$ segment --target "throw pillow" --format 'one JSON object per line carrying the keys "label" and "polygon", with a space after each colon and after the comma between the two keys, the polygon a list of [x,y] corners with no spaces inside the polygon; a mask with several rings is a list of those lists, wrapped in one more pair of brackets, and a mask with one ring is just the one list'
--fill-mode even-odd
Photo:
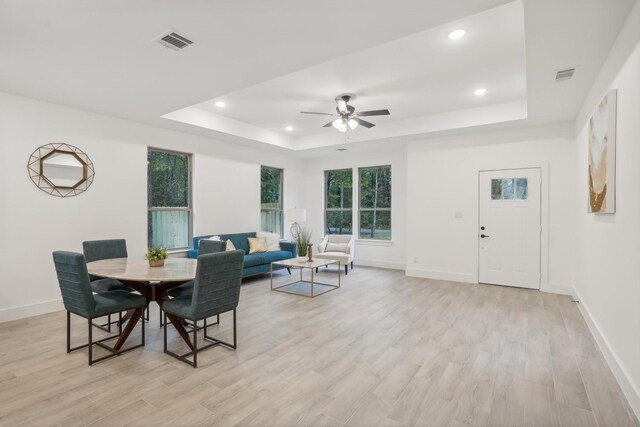
{"label": "throw pillow", "polygon": [[266,238],[267,246],[267,251],[276,251],[280,250],[280,237],[278,234],[265,232],[257,232],[256,235],[259,239],[261,237]]}
{"label": "throw pillow", "polygon": [[249,254],[258,253],[267,251],[267,245],[266,238],[262,237],[257,237],[255,238],[248,238],[249,250]]}
{"label": "throw pillow", "polygon": [[226,251],[232,251],[236,250],[235,246],[231,240],[226,240]]}
{"label": "throw pillow", "polygon": [[346,243],[327,243],[325,250],[325,252],[339,252],[348,253],[349,251],[349,245]]}
{"label": "throw pillow", "polygon": [[208,238],[208,240],[221,241],[221,240],[220,236],[216,235],[214,236],[212,236]]}

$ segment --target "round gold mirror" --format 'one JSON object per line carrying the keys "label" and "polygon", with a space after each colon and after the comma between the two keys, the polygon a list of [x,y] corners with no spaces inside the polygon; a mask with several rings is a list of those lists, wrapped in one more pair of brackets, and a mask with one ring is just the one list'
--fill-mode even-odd
{"label": "round gold mirror", "polygon": [[48,144],[40,147],[32,153],[29,161],[28,168],[31,179],[40,189],[51,195],[62,197],[74,196],[86,191],[93,181],[94,175],[93,165],[87,155],[76,147],[66,144]]}

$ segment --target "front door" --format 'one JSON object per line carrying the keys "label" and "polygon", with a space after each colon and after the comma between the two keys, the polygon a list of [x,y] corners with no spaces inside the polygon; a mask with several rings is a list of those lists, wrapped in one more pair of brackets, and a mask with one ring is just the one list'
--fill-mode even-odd
{"label": "front door", "polygon": [[479,228],[478,232],[479,248],[479,282],[483,283],[536,289],[540,288],[541,203],[541,173],[539,167],[530,169],[521,169],[486,171],[480,171],[479,196]]}

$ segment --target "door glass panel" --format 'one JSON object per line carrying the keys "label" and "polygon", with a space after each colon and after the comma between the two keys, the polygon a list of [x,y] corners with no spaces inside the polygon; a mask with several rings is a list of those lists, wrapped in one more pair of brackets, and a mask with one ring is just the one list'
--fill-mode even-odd
{"label": "door glass panel", "polygon": [[510,200],[514,198],[514,179],[510,178],[508,179],[502,179],[502,190],[503,196],[502,198],[506,200]]}
{"label": "door glass panel", "polygon": [[491,199],[494,200],[501,200],[502,198],[502,179],[491,179]]}
{"label": "door glass panel", "polygon": [[521,200],[527,200],[528,196],[528,182],[527,178],[517,178],[516,181],[516,185],[515,198]]}
{"label": "door glass panel", "polygon": [[528,182],[527,178],[503,178],[499,179],[491,179],[491,200],[527,200],[528,196]]}

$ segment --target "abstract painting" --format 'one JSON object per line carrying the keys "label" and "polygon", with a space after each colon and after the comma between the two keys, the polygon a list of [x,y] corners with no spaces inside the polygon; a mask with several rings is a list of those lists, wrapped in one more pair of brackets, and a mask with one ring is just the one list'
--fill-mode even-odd
{"label": "abstract painting", "polygon": [[601,101],[589,121],[588,127],[589,149],[589,213],[615,213],[615,199],[616,135],[616,110],[617,94],[616,90],[611,90]]}

